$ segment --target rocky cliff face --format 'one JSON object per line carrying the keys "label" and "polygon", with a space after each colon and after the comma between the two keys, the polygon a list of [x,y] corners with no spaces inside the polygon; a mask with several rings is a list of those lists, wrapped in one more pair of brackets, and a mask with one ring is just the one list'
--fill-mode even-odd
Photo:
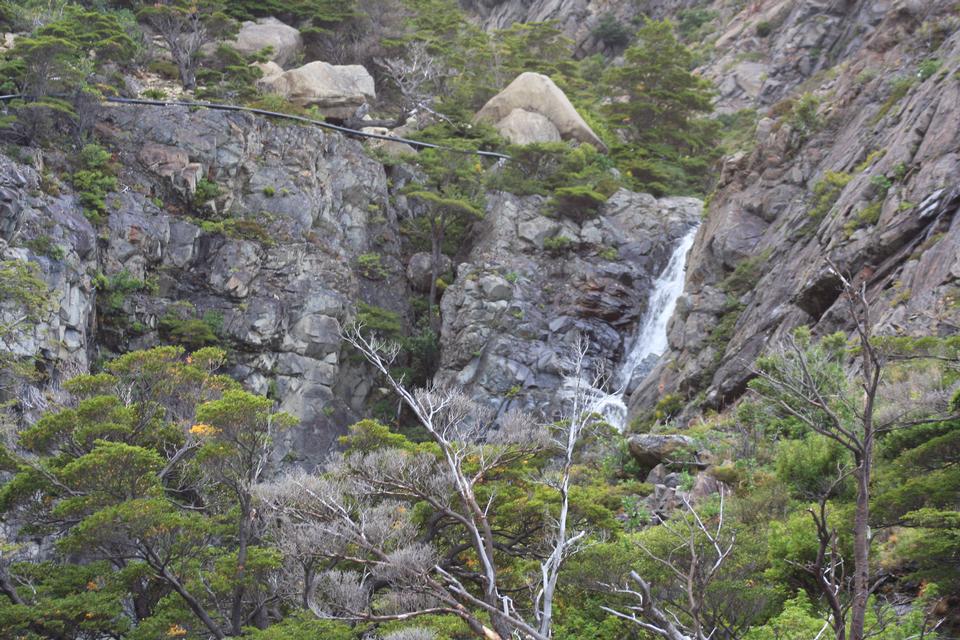
{"label": "rocky cliff face", "polygon": [[[356,271],[357,255],[376,249],[390,272],[400,272],[384,167],[366,156],[360,144],[310,128],[280,125],[245,115],[205,111],[108,107],[100,115],[98,134],[122,168],[119,191],[107,197],[109,215],[104,225],[94,228],[83,215],[75,194],[64,183],[41,192],[38,170],[4,157],[0,170],[2,178],[4,256],[35,260],[56,296],[50,314],[31,335],[19,335],[18,353],[41,355],[49,364],[49,378],[40,388],[55,389],[60,379],[87,369],[98,356],[163,343],[165,322],[215,318],[231,354],[232,373],[257,393],[271,393],[304,422],[284,448],[306,457],[316,457],[364,406],[370,378],[345,360],[337,331],[361,299],[405,313],[406,285],[402,278],[388,275],[388,286],[373,288]],[[199,205],[193,192],[201,180],[219,185],[219,197]],[[227,229],[206,227],[199,218],[216,219],[215,210],[225,212],[238,224]],[[24,396],[42,398],[37,391],[24,390]]]}
{"label": "rocky cliff face", "polygon": [[476,398],[499,409],[517,407],[549,413],[564,375],[570,373],[565,367],[578,335],[587,339],[593,364],[613,375],[625,358],[625,346],[645,310],[654,278],[665,268],[675,243],[698,221],[703,203],[693,198],[657,198],[622,190],[612,196],[596,219],[578,223],[546,216],[543,197],[499,194],[491,200],[475,246],[457,272],[457,279],[443,296],[442,358],[439,379],[462,385]]}
{"label": "rocky cliff face", "polygon": [[702,71],[721,86],[720,106],[730,110],[749,106],[758,110],[758,121],[750,147],[727,159],[690,258],[685,294],[670,327],[670,350],[633,398],[633,412],[641,413],[666,392],[679,392],[703,406],[721,406],[743,393],[756,355],[798,325],[812,325],[819,334],[847,327],[838,279],[828,270],[828,258],[868,287],[878,331],[890,334],[941,334],[955,331],[960,321],[960,252],[960,227],[956,215],[960,186],[957,182],[960,105],[958,101],[958,17],[952,2],[813,2],[757,1],[733,18],[716,43],[717,59]]}
{"label": "rocky cliff face", "polygon": [[[107,216],[97,227],[89,222],[68,179],[54,179],[60,159],[54,155],[0,160],[0,258],[32,260],[55,294],[50,310],[34,330],[17,332],[14,352],[42,360],[45,377],[17,391],[33,419],[59,392],[60,382],[119,352],[191,339],[183,334],[207,327],[230,352],[230,373],[255,392],[272,395],[303,424],[289,433],[281,451],[290,459],[314,462],[322,458],[347,425],[368,414],[377,395],[376,380],[341,344],[340,327],[354,319],[361,301],[397,314],[403,323],[412,318],[412,292],[422,287],[422,257],[402,242],[398,216],[412,215],[399,189],[411,176],[401,165],[388,172],[359,143],[312,128],[286,125],[246,115],[203,110],[109,106],[98,113],[97,135],[120,169],[118,190],[106,197]],[[597,218],[581,224],[548,216],[545,198],[489,194],[486,217],[471,234],[442,303],[441,364],[438,380],[462,383],[484,404],[546,410],[554,403],[562,375],[561,364],[576,334],[584,334],[597,363],[612,372],[623,359],[623,347],[645,307],[650,283],[664,267],[675,240],[696,222],[703,203],[691,198],[662,199],[623,190],[610,199]],[[362,263],[374,255],[376,269]]]}

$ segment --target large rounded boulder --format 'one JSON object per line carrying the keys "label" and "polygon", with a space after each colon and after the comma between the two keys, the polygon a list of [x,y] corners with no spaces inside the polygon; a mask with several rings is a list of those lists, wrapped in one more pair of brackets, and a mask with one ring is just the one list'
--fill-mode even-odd
{"label": "large rounded boulder", "polygon": [[275,18],[268,17],[243,23],[235,40],[229,44],[246,56],[255,54],[268,47],[273,50],[268,59],[282,66],[292,61],[302,52],[303,42],[299,30],[280,21]]}
{"label": "large rounded boulder", "polygon": [[301,107],[316,106],[323,115],[338,118],[346,118],[354,115],[359,107],[376,97],[374,81],[367,69],[360,65],[334,65],[321,61],[315,61],[305,65],[260,80],[259,85],[265,90],[282,96],[291,102]]}
{"label": "large rounded boulder", "polygon": [[[576,110],[564,93],[548,76],[538,73],[526,72],[521,74],[502,91],[489,100],[476,115],[476,120],[490,122],[515,144],[526,144],[528,134],[516,134],[516,123],[522,119],[529,120],[529,114],[537,114],[552,124],[562,140],[574,140],[592,145],[600,150],[606,150],[605,145]],[[536,125],[540,130],[544,129],[542,120],[537,119]],[[550,140],[533,140],[538,142]]]}

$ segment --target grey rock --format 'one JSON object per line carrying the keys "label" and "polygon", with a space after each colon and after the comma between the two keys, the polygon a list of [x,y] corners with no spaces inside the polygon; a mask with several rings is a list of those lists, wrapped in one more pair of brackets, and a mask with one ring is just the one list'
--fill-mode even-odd
{"label": "grey rock", "polygon": [[283,66],[298,56],[302,51],[303,43],[300,31],[272,17],[266,17],[253,21],[247,21],[242,24],[236,38],[229,44],[246,56],[255,54],[268,47],[273,48],[269,59],[279,65]]}
{"label": "grey rock", "polygon": [[662,463],[688,463],[696,454],[696,448],[695,443],[690,437],[678,434],[665,435],[657,434],[632,435],[628,440],[628,446],[631,455],[642,468],[652,468]]}
{"label": "grey rock", "polygon": [[[432,275],[433,271],[432,266],[433,262],[431,254],[427,252],[417,252],[411,256],[408,262],[406,271],[407,279],[414,289],[421,292],[430,292]],[[442,254],[440,263],[438,267],[438,272],[441,276],[452,268],[452,260],[448,257]]]}

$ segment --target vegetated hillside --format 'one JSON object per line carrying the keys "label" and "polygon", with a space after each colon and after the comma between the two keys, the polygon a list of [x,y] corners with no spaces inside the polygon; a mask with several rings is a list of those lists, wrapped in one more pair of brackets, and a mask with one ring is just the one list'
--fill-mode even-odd
{"label": "vegetated hillside", "polygon": [[[960,593],[958,337],[956,206],[957,8],[948,2],[521,2],[418,0],[49,3],[1,2],[3,94],[16,94],[0,116],[0,446],[0,636],[20,638],[438,638],[767,639],[955,637]],[[677,245],[699,224],[684,291],[669,329],[670,348],[644,381],[625,368]],[[116,97],[142,100],[198,99],[295,116],[301,120],[208,108],[105,102]],[[305,118],[388,138],[363,138],[309,125]]]}

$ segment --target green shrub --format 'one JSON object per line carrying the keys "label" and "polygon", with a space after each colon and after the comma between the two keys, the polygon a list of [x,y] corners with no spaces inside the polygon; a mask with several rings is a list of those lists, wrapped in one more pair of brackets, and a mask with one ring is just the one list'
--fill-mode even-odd
{"label": "green shrub", "polygon": [[108,277],[102,273],[97,273],[92,279],[92,284],[99,294],[97,300],[98,306],[106,316],[116,316],[120,314],[127,296],[133,293],[143,292],[156,293],[156,284],[136,278],[125,269]]}
{"label": "green shrub", "polygon": [[792,128],[798,135],[800,141],[802,142],[806,140],[821,127],[821,123],[818,113],[820,102],[818,98],[812,94],[806,93],[799,98],[793,105],[788,122]]}
{"label": "green shrub", "polygon": [[760,21],[756,26],[756,32],[757,36],[761,38],[765,38],[769,36],[772,32],[773,28],[772,24],[768,21]]}
{"label": "green shrub", "polygon": [[102,221],[103,216],[106,212],[105,198],[108,193],[117,189],[116,167],[112,160],[112,155],[100,145],[94,144],[87,144],[81,150],[77,158],[78,169],[71,175],[71,182],[76,191],[86,217],[95,223]]}
{"label": "green shrub", "polygon": [[142,91],[142,97],[153,100],[164,100],[167,96],[166,92],[162,89],[156,88],[150,88]]}
{"label": "green shrub", "polygon": [[926,80],[933,76],[940,68],[942,64],[940,60],[930,58],[932,59],[927,59],[921,62],[918,67],[917,76],[921,82]]}
{"label": "green shrub", "polygon": [[358,302],[357,321],[367,332],[374,332],[385,338],[397,338],[400,336],[402,329],[401,319],[398,313],[373,305],[362,302]]}
{"label": "green shrub", "polygon": [[24,242],[24,245],[36,254],[46,256],[54,260],[63,260],[66,254],[64,247],[56,243],[48,236],[40,236]]}
{"label": "green shrub", "polygon": [[720,284],[721,290],[735,296],[741,296],[751,290],[762,276],[764,268],[771,254],[771,250],[767,249],[757,255],[745,259],[739,262],[734,269]]}
{"label": "green shrub", "polygon": [[718,15],[716,11],[702,9],[690,9],[679,11],[678,16],[677,29],[682,39],[688,43],[698,38],[704,30],[703,27],[715,19]]}
{"label": "green shrub", "polygon": [[182,345],[192,351],[201,348],[219,344],[223,328],[223,315],[216,311],[208,311],[201,317],[197,317],[195,307],[190,303],[185,301],[172,304],[158,321],[158,328],[161,335],[168,341]]}
{"label": "green shrub", "polygon": [[168,60],[153,60],[147,66],[148,70],[169,80],[179,80],[179,71],[176,64]]}
{"label": "green shrub", "polygon": [[853,220],[847,222],[844,226],[845,233],[849,237],[856,230],[863,227],[875,225],[879,220],[882,210],[883,200],[876,200],[869,203],[857,212]]}
{"label": "green shrub", "polygon": [[633,32],[631,28],[625,24],[612,13],[607,13],[601,16],[596,26],[591,30],[591,35],[607,47],[614,48],[624,47],[629,44],[633,36]]}
{"label": "green shrub", "polygon": [[568,251],[572,245],[572,240],[565,236],[557,235],[545,239],[543,245],[544,250],[554,255],[559,255]]}
{"label": "green shrub", "polygon": [[871,125],[875,125],[887,115],[893,107],[901,101],[908,93],[916,81],[915,77],[907,75],[896,78],[890,83],[890,94],[887,99],[881,106],[877,113],[871,120]]}
{"label": "green shrub", "polygon": [[813,191],[813,202],[808,214],[812,219],[818,222],[824,219],[839,198],[843,190],[852,179],[852,175],[841,172],[827,171],[822,179],[815,184]]}
{"label": "green shrub", "polygon": [[358,256],[357,263],[360,274],[364,277],[371,280],[380,280],[389,276],[390,272],[382,263],[380,254],[376,253],[366,253]]}
{"label": "green shrub", "polygon": [[570,186],[556,189],[550,203],[552,210],[559,215],[580,222],[594,218],[598,215],[600,209],[607,199],[604,195],[587,186]]}
{"label": "green shrub", "polygon": [[893,185],[892,181],[884,175],[880,174],[870,177],[870,184],[876,188],[880,193],[881,197],[886,197],[886,194]]}
{"label": "green shrub", "polygon": [[221,192],[220,186],[215,182],[204,177],[198,180],[195,191],[193,195],[193,201],[196,206],[201,206],[214,199],[220,196]]}

